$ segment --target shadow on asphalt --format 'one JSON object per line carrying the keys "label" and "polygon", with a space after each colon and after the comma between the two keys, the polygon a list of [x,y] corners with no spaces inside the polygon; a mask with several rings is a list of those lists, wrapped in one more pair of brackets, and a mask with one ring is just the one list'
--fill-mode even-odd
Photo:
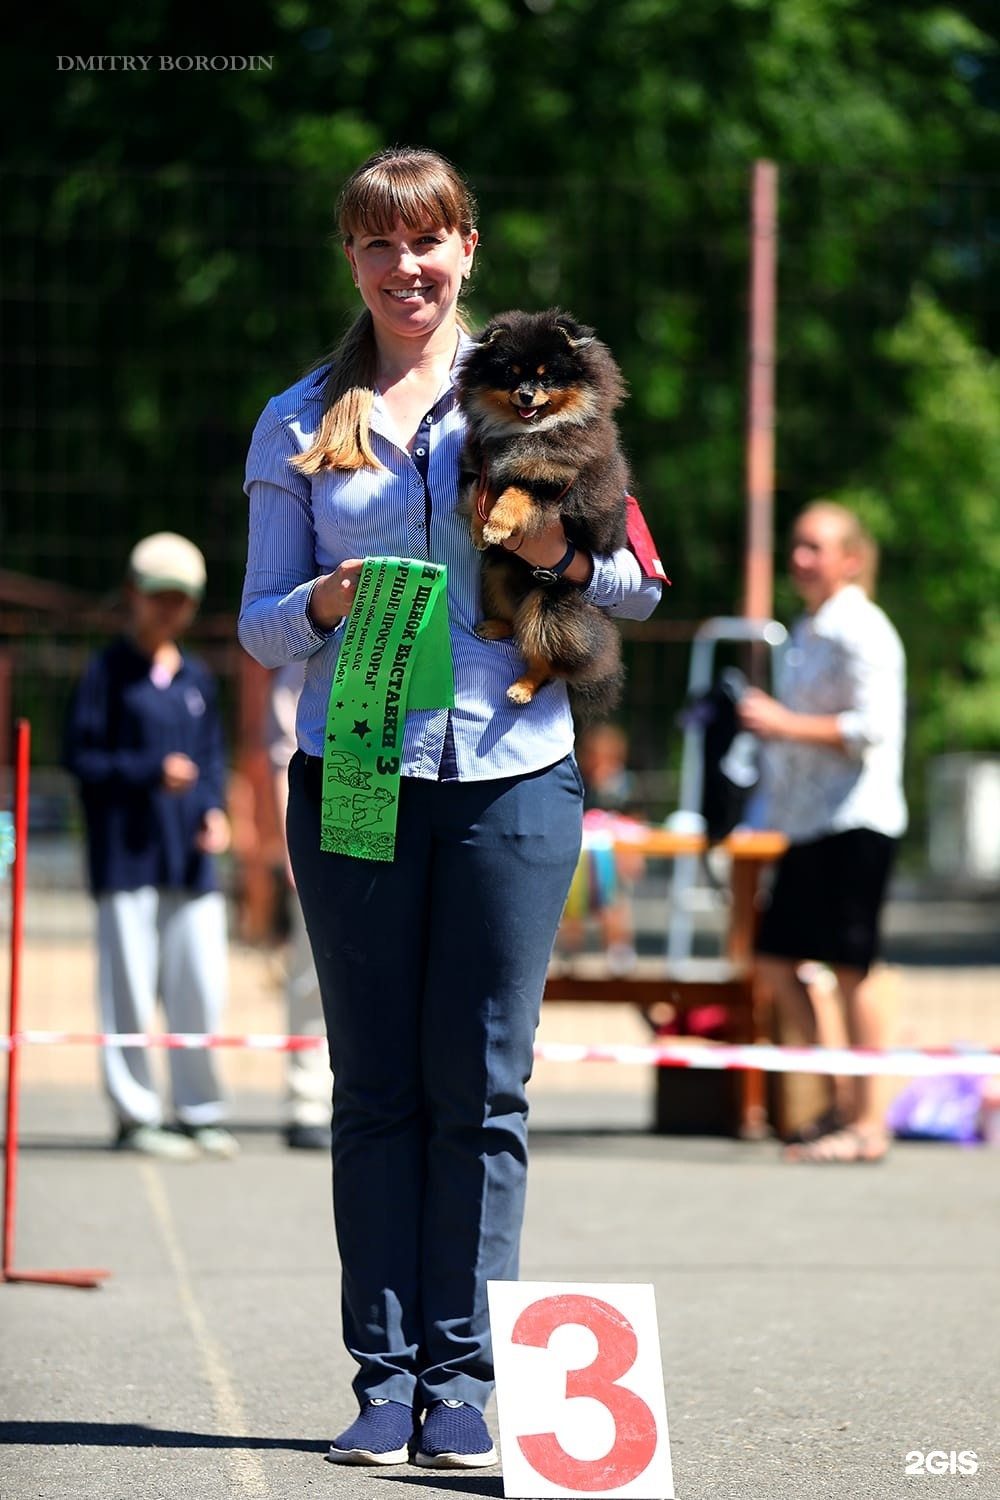
{"label": "shadow on asphalt", "polygon": [[0,1421],[0,1445],[39,1444],[54,1446],[189,1448],[286,1450],[326,1453],[328,1442],[313,1439],[276,1438],[204,1433],[153,1427],[145,1424],[55,1421]]}
{"label": "shadow on asphalt", "polygon": [[[471,1474],[462,1475],[448,1474],[436,1469],[433,1473],[421,1474],[403,1474],[379,1475],[378,1477],[393,1483],[436,1491],[451,1490],[461,1494],[502,1497],[504,1493],[502,1477]],[[368,1469],[366,1477],[373,1472]]]}
{"label": "shadow on asphalt", "polygon": [[[95,1448],[131,1448],[289,1451],[327,1455],[328,1443],[320,1440],[206,1433],[153,1427],[146,1424],[42,1421],[0,1421],[0,1445],[81,1446]],[[449,1490],[458,1494],[503,1497],[503,1483],[501,1475],[428,1473],[422,1474],[378,1474],[368,1469],[366,1477],[434,1491]]]}

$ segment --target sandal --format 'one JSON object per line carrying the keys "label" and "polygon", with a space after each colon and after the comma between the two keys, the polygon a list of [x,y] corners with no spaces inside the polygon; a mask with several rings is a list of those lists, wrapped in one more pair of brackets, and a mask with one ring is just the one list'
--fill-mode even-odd
{"label": "sandal", "polygon": [[783,1154],[783,1160],[791,1162],[802,1162],[824,1164],[849,1163],[875,1163],[883,1160],[887,1154],[889,1146],[888,1136],[880,1132],[865,1132],[854,1126],[846,1126],[822,1136],[812,1142],[788,1145]]}
{"label": "sandal", "polygon": [[807,1122],[796,1130],[789,1133],[785,1138],[785,1144],[790,1145],[810,1144],[826,1136],[845,1128],[846,1123],[843,1117],[834,1106],[830,1106],[813,1120]]}

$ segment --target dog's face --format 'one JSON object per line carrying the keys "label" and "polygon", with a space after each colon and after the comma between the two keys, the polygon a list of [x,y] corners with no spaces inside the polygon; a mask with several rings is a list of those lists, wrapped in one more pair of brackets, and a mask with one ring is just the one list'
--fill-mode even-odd
{"label": "dog's face", "polygon": [[531,314],[512,312],[493,319],[465,360],[458,380],[463,399],[475,419],[491,430],[517,431],[550,426],[561,420],[586,421],[598,410],[599,398],[586,352],[596,343],[593,331],[560,312]]}

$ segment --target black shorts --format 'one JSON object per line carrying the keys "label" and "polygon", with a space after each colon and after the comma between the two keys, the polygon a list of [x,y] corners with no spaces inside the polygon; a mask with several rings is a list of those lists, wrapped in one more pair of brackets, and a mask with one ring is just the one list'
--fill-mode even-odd
{"label": "black shorts", "polygon": [[898,841],[866,828],[833,834],[808,843],[791,845],[779,862],[770,895],[765,900],[755,946],[758,954],[856,968],[866,973],[879,951],[879,919]]}

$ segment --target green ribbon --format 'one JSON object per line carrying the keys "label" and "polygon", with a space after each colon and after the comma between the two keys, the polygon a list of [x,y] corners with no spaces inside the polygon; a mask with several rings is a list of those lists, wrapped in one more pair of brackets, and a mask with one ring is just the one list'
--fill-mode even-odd
{"label": "green ribbon", "polygon": [[454,705],[454,682],[446,599],[447,571],[444,566],[410,559],[368,558],[364,563],[338,657],[328,704],[323,761],[321,850],[359,858],[390,862],[394,857],[403,731],[407,709],[449,708]]}

